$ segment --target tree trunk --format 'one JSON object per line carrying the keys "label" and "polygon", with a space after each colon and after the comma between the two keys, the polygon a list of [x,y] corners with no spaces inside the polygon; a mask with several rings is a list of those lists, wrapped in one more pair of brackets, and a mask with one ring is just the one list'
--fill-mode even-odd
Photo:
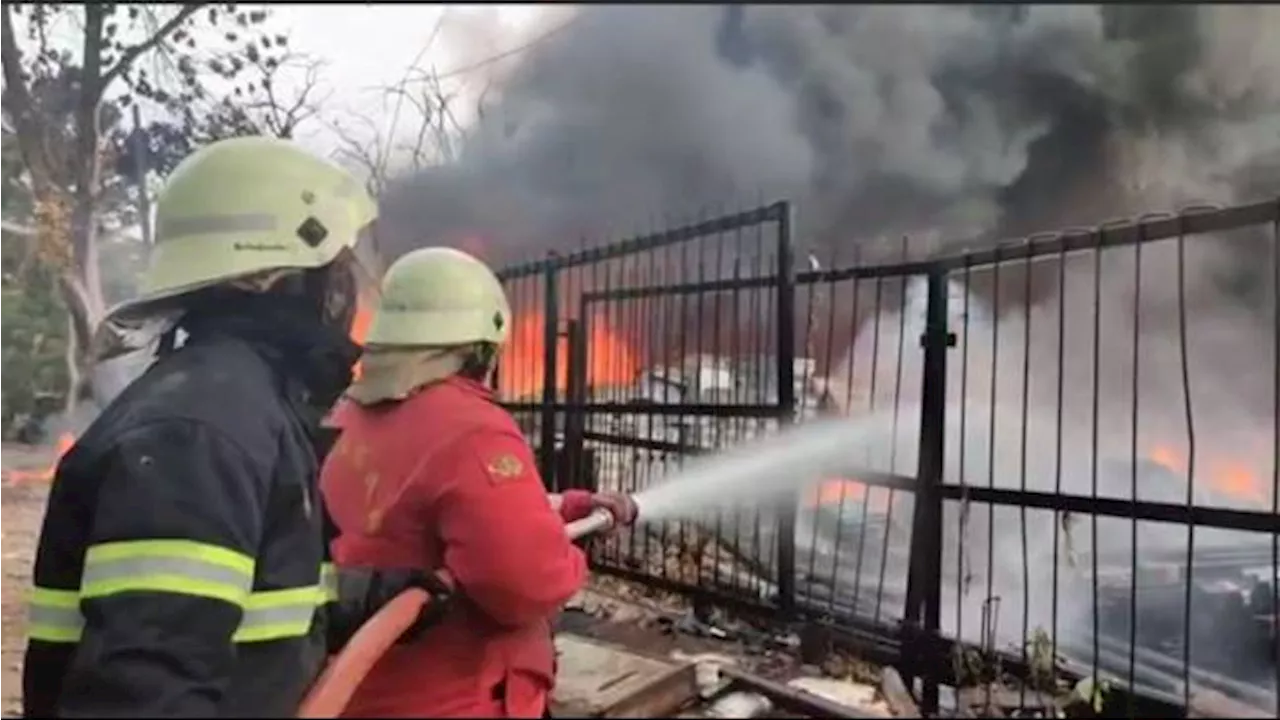
{"label": "tree trunk", "polygon": [[[94,290],[89,289],[83,279],[78,261],[62,273],[59,279],[59,286],[68,314],[68,341],[66,358],[68,374],[68,389],[63,411],[69,415],[83,402],[94,399],[92,379],[93,359],[90,353],[93,332],[104,313],[101,289],[100,285]],[[97,280],[96,256],[93,260],[92,276]]]}
{"label": "tree trunk", "polygon": [[98,259],[96,209],[101,165],[99,112],[103,87],[102,44],[106,8],[90,4],[85,9],[82,86],[75,114],[77,160],[71,228],[71,265],[63,274],[61,285],[68,312],[71,332],[68,341],[68,374],[70,379],[65,410],[70,414],[83,401],[93,399],[91,341],[93,332],[105,312]]}

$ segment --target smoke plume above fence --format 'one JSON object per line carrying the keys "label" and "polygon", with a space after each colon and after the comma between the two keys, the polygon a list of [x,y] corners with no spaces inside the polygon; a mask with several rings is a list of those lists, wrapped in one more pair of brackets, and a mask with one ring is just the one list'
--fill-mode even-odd
{"label": "smoke plume above fence", "polygon": [[456,162],[397,180],[383,198],[386,249],[396,255],[412,247],[479,233],[497,262],[662,226],[665,218],[688,219],[703,209],[786,196],[799,204],[800,239],[823,250],[896,234],[944,229],[949,240],[1041,229],[1191,201],[1225,202],[1275,183],[1280,160],[1280,50],[1264,39],[1280,13],[1271,7],[1142,7],[639,6],[584,8],[561,30],[531,47],[495,85]]}

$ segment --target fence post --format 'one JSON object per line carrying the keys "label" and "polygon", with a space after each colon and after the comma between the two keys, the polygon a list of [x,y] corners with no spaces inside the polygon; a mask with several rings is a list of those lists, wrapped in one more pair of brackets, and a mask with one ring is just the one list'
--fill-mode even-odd
{"label": "fence post", "polygon": [[590,472],[584,452],[584,442],[589,384],[587,359],[587,321],[584,313],[579,319],[567,321],[568,372],[567,377],[567,400],[570,407],[566,412],[564,423],[564,442],[560,467],[565,473],[559,484],[560,490],[571,489],[595,490],[591,483]]}
{"label": "fence post", "polygon": [[[795,421],[796,402],[794,377],[795,363],[795,273],[792,243],[792,220],[789,203],[784,201],[777,204],[778,239],[776,284],[777,288],[777,397],[780,427],[784,428]],[[786,617],[796,610],[796,593],[795,530],[799,493],[780,505],[777,539],[777,580],[780,612]]]}
{"label": "fence post", "polygon": [[540,416],[540,444],[539,453],[540,471],[550,491],[559,491],[559,482],[555,475],[555,448],[557,417],[555,405],[558,398],[557,352],[558,348],[558,265],[553,254],[545,272],[544,299],[544,356],[542,404]]}
{"label": "fence post", "polygon": [[919,340],[923,349],[922,397],[918,479],[916,487],[905,624],[911,676],[920,676],[924,682],[920,708],[925,716],[936,715],[939,699],[938,670],[943,665],[937,656],[941,603],[942,545],[942,486],[945,448],[947,350],[955,344],[955,337],[948,329],[948,285],[946,271],[936,267],[928,272],[925,332]]}

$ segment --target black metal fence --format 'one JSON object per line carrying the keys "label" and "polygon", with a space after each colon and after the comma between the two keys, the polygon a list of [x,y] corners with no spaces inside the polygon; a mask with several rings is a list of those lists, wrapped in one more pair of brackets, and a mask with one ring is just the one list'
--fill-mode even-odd
{"label": "black metal fence", "polygon": [[867,418],[890,440],[857,451],[858,477],[817,478],[785,502],[759,507],[727,496],[719,509],[677,521],[645,524],[592,547],[596,567],[726,604],[825,627],[920,679],[924,710],[937,710],[940,683],[982,687],[990,705],[994,682],[1009,672],[1021,676],[1017,704],[1033,709],[1064,675],[1138,690],[1087,699],[1127,698],[1119,714],[1183,707],[1221,696],[1276,712],[1280,493],[1280,247],[1280,199],[1225,209],[1203,209],[1040,235],[980,250],[912,261],[904,238],[901,263],[839,265],[793,245],[789,204],[779,203],[504,270],[516,320],[497,386],[534,441],[549,486],[640,491],[678,468],[685,458],[770,435],[788,424],[833,414]]}

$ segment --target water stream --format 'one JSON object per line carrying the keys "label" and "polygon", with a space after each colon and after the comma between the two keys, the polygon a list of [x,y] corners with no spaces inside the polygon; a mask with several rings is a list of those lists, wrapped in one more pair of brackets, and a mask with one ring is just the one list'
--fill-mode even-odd
{"label": "water stream", "polygon": [[641,517],[650,522],[693,517],[718,509],[728,504],[767,504],[781,499],[825,477],[855,477],[860,473],[853,460],[892,443],[892,426],[876,415],[853,418],[835,418],[816,421],[713,455],[692,460],[660,482],[635,495]]}

